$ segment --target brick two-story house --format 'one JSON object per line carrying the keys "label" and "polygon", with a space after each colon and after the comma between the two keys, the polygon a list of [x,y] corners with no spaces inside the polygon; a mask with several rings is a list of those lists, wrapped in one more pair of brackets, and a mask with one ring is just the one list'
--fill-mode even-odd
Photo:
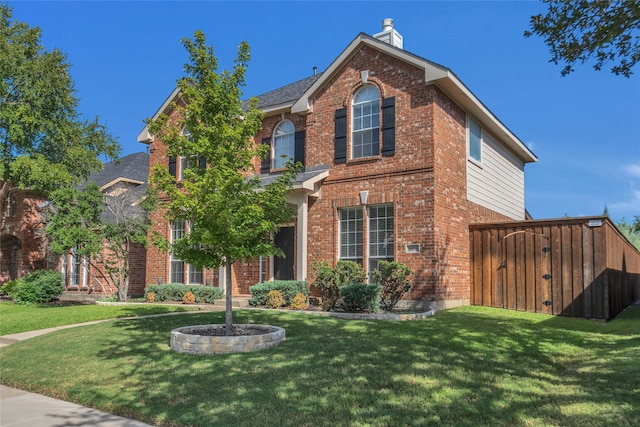
{"label": "brick two-story house", "polygon": [[[286,258],[246,260],[235,264],[233,271],[234,293],[248,294],[248,287],[261,281],[276,279],[312,279],[309,266],[315,261],[327,261],[332,264],[342,259],[358,261],[370,272],[382,260],[397,260],[413,269],[413,287],[405,299],[407,304],[415,306],[434,305],[439,308],[469,303],[470,293],[469,223],[524,220],[524,165],[538,159],[449,69],[403,50],[403,37],[394,29],[392,20],[385,19],[382,32],[371,36],[361,33],[346,47],[325,71],[259,96],[259,107],[265,114],[262,128],[255,137],[256,144],[270,144],[271,156],[262,162],[256,161],[256,172],[266,182],[278,174],[285,156],[301,162],[305,170],[298,177],[287,201],[298,209],[294,222],[282,226],[274,241],[287,254]],[[208,284],[218,286],[223,279],[221,271],[201,271],[152,247],[148,252],[147,278],[152,281]],[[145,127],[137,139],[150,145],[150,165],[165,164],[179,179],[183,160],[170,158],[160,138],[150,135]],[[186,231],[184,223],[168,223],[159,211],[152,214],[155,231],[171,239]],[[155,115],[167,112],[171,102],[180,96],[176,89]]]}

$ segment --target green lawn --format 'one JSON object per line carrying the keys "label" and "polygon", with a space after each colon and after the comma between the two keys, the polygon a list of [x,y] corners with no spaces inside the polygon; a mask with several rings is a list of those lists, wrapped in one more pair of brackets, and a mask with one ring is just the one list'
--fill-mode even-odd
{"label": "green lawn", "polygon": [[435,317],[418,321],[348,321],[290,312],[235,311],[234,322],[278,325],[287,329],[287,340],[279,346],[255,353],[206,356],[186,355],[169,350],[170,329],[191,324],[224,323],[224,313],[196,313],[191,315],[117,321],[59,331],[0,349],[0,382],[162,426],[414,426],[437,425],[466,426],[640,426],[640,306],[609,323],[564,318],[479,307],[467,307],[438,313]]}
{"label": "green lawn", "polygon": [[155,305],[147,304],[121,306],[84,304],[66,306],[41,304],[27,305],[19,305],[8,302],[0,302],[0,335],[5,335],[34,330],[99,320],[164,313],[185,311],[194,309],[184,306]]}

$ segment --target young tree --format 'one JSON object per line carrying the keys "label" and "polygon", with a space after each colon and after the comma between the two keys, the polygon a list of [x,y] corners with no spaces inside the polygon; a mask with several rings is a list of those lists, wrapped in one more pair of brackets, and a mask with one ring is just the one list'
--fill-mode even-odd
{"label": "young tree", "polygon": [[531,31],[525,31],[526,38],[534,34],[544,38],[552,53],[551,63],[563,62],[567,64],[561,72],[563,76],[571,73],[576,62],[584,63],[590,59],[595,58],[595,69],[600,70],[605,63],[617,61],[610,70],[615,74],[629,77],[632,73],[632,68],[640,59],[640,2],[629,0],[614,0],[610,1],[590,0],[542,0],[549,5],[546,15],[539,14],[532,16],[530,21]]}
{"label": "young tree", "polygon": [[182,42],[189,54],[190,62],[184,66],[188,76],[177,83],[181,91],[180,100],[170,107],[178,119],[170,120],[168,114],[162,114],[154,121],[148,121],[151,134],[156,135],[168,146],[169,156],[192,158],[180,184],[169,173],[166,166],[153,166],[150,180],[152,187],[160,192],[159,205],[166,209],[166,219],[170,221],[185,220],[189,225],[186,236],[172,243],[157,235],[154,241],[158,246],[171,251],[184,260],[199,267],[214,268],[224,265],[226,269],[226,334],[232,334],[232,293],[231,266],[236,260],[281,253],[273,244],[272,235],[278,232],[278,225],[289,221],[295,212],[287,206],[285,199],[296,169],[292,164],[271,184],[264,186],[256,174],[252,160],[267,155],[264,148],[255,144],[253,137],[261,127],[263,115],[257,108],[257,100],[253,98],[243,110],[241,98],[250,53],[248,45],[244,42],[239,46],[233,69],[217,72],[218,64],[212,47],[207,46],[205,35],[200,31],[196,31],[193,40],[185,38]]}
{"label": "young tree", "polygon": [[41,44],[39,27],[30,28],[26,23],[11,21],[13,11],[7,4],[0,4],[0,105],[0,178],[6,186],[11,185],[47,192],[64,185],[75,184],[103,166],[100,157],[116,158],[120,150],[118,143],[97,120],[83,121],[77,111],[78,102],[65,55],[58,50],[46,51]]}
{"label": "young tree", "polygon": [[46,232],[52,252],[62,255],[74,251],[77,255],[86,257],[91,267],[90,271],[93,279],[104,289],[103,281],[111,283],[117,290],[118,301],[123,301],[127,298],[129,283],[129,260],[132,244],[136,243],[146,246],[147,242],[148,223],[146,213],[139,204],[140,195],[131,190],[111,196],[103,194],[95,183],[89,182],[84,189],[64,188],[53,191],[50,195],[51,203],[49,214],[45,214]]}

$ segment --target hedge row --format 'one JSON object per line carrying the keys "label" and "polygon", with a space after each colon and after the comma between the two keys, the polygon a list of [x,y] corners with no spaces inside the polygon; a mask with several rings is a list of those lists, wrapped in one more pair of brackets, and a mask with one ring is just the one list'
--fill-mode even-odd
{"label": "hedge row", "polygon": [[309,287],[308,282],[304,281],[276,281],[259,283],[248,288],[252,298],[249,300],[249,304],[255,306],[261,306],[266,305],[267,299],[267,295],[269,291],[276,290],[280,291],[284,297],[285,305],[291,305],[292,302],[297,293],[301,293],[308,297],[309,293]]}
{"label": "hedge row", "polygon": [[147,285],[145,292],[145,298],[148,298],[148,293],[153,293],[155,302],[176,301],[182,301],[185,294],[191,292],[195,297],[195,303],[214,303],[215,301],[224,297],[223,291],[219,288],[210,286],[194,285],[187,285],[176,283],[171,284],[155,284]]}

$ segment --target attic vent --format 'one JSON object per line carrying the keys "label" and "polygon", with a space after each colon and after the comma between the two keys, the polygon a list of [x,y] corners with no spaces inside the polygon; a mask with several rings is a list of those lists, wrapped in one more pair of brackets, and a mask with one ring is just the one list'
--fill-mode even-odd
{"label": "attic vent", "polygon": [[408,254],[419,254],[420,252],[420,245],[418,244],[406,244],[405,247],[405,252]]}
{"label": "attic vent", "polygon": [[383,21],[382,32],[373,35],[373,37],[384,42],[401,49],[403,48],[403,38],[394,28],[394,22],[392,18],[385,18]]}

